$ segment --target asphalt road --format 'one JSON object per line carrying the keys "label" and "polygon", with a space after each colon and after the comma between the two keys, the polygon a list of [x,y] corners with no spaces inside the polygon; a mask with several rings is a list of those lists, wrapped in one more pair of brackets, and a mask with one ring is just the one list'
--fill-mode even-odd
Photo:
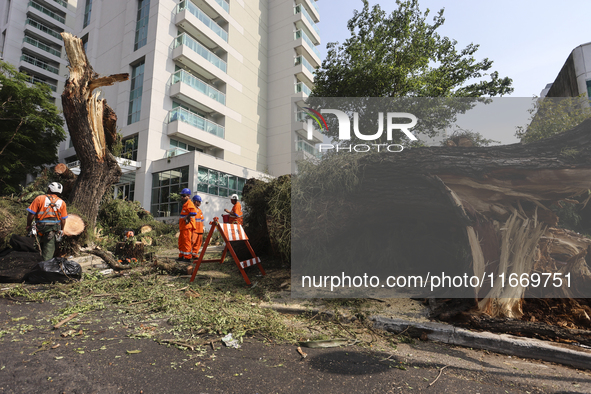
{"label": "asphalt road", "polygon": [[129,328],[118,324],[117,317],[107,310],[93,312],[89,319],[78,322],[74,329],[68,324],[54,331],[48,319],[55,315],[54,306],[46,303],[24,303],[0,298],[0,393],[324,393],[398,393],[402,392],[455,393],[591,393],[591,370],[583,371],[559,365],[430,342],[399,343],[396,348],[375,350],[356,346],[322,349],[303,348],[305,359],[296,350],[298,346],[265,342],[254,338],[246,339],[240,349],[227,348],[218,342],[199,351],[180,350],[174,346],[157,344],[152,338],[128,338]]}

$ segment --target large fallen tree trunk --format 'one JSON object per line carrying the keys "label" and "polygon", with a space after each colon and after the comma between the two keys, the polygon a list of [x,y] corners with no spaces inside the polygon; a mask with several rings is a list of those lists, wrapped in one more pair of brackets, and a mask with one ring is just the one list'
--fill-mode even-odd
{"label": "large fallen tree trunk", "polygon": [[[439,147],[412,149],[395,154],[389,153],[368,155],[356,162],[357,187],[338,201],[339,194],[325,199],[319,197],[325,184],[307,192],[316,207],[311,211],[315,217],[302,215],[294,226],[301,229],[309,229],[314,237],[328,241],[324,234],[329,226],[334,239],[345,237],[353,222],[356,228],[369,229],[380,225],[377,221],[403,228],[410,223],[424,223],[426,228],[436,229],[430,236],[437,236],[445,233],[462,232],[471,257],[472,274],[480,278],[485,273],[496,278],[503,273],[506,279],[504,287],[498,279],[493,286],[486,282],[474,291],[480,310],[493,316],[521,317],[521,300],[527,287],[519,283],[515,286],[506,286],[510,274],[530,274],[540,257],[539,241],[551,238],[558,244],[570,244],[568,258],[578,255],[579,271],[584,272],[582,251],[589,247],[583,242],[572,242],[573,235],[566,232],[559,233],[549,229],[557,224],[558,218],[549,208],[552,203],[586,193],[591,185],[591,119],[572,130],[534,143],[479,148],[475,147]],[[345,209],[350,201],[364,202],[363,208]],[[585,296],[571,292],[553,293],[555,297]],[[423,249],[428,245],[425,239]]]}
{"label": "large fallen tree trunk", "polygon": [[121,174],[120,168],[116,160],[109,151],[116,138],[116,116],[113,110],[109,107],[104,99],[99,99],[99,93],[93,92],[96,88],[112,85],[117,82],[125,81],[129,78],[129,74],[117,74],[106,77],[100,77],[93,69],[86,56],[81,39],[65,32],[62,35],[69,62],[70,75],[62,94],[62,103],[64,115],[80,165],[80,172],[70,199],[72,204],[90,221],[89,226],[93,228],[97,216],[100,202],[107,189],[118,180]]}

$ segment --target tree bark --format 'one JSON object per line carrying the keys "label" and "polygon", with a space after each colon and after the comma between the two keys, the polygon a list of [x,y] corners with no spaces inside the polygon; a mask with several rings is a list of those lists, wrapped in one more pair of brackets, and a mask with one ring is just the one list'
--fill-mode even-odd
{"label": "tree bark", "polygon": [[117,260],[110,252],[101,250],[97,248],[93,249],[86,252],[95,255],[101,258],[112,268],[116,270],[127,270],[133,268],[129,265],[124,265],[120,264]]}
{"label": "tree bark", "polygon": [[109,150],[115,140],[116,132],[116,116],[113,110],[106,104],[106,100],[99,98],[99,93],[93,93],[94,89],[104,86],[109,86],[128,79],[129,74],[118,74],[100,78],[90,65],[84,52],[81,40],[65,31],[62,35],[66,51],[70,64],[69,68],[70,74],[61,97],[64,115],[80,165],[80,173],[70,199],[72,204],[77,207],[81,214],[88,218],[90,228],[94,227],[101,199],[110,186],[118,180],[121,174],[119,165]]}
{"label": "tree bark", "polygon": [[[357,174],[359,185],[339,201],[317,198],[322,195],[322,185],[309,193],[316,207],[309,216],[300,215],[296,228],[314,231],[314,237],[330,243],[325,234],[330,233],[336,239],[345,237],[353,222],[357,228],[368,229],[378,227],[404,229],[421,222],[430,234],[422,234],[423,239],[441,238],[459,228],[463,233],[463,238],[471,255],[472,274],[480,278],[484,272],[492,274],[530,273],[540,258],[540,242],[550,239],[571,245],[566,259],[578,256],[577,271],[585,272],[582,252],[589,247],[585,242],[573,242],[573,234],[558,234],[550,228],[556,225],[557,217],[549,208],[552,204],[587,192],[591,184],[591,120],[587,120],[574,129],[534,143],[487,147],[436,147],[411,149],[395,154],[389,153],[368,155],[359,160]],[[493,316],[518,317],[522,315],[521,300],[526,289],[522,287],[489,287],[477,288],[474,293],[480,310]],[[347,205],[351,201],[368,202],[361,209]],[[562,297],[585,296],[564,293]],[[389,240],[384,244],[391,244],[397,240]]]}

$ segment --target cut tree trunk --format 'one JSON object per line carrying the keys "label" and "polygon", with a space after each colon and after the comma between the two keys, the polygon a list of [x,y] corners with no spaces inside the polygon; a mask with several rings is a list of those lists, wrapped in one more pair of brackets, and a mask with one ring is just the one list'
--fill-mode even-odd
{"label": "cut tree trunk", "polygon": [[80,216],[75,214],[68,214],[65,225],[64,230],[64,234],[67,236],[76,236],[81,234],[85,230],[85,226],[84,222]]}
{"label": "cut tree trunk", "polygon": [[[534,143],[487,147],[438,147],[411,149],[395,154],[381,154],[367,155],[359,160],[357,174],[358,186],[342,200],[335,202],[334,197],[318,198],[314,193],[321,194],[321,185],[311,192],[316,207],[309,216],[301,215],[296,219],[295,229],[306,229],[309,238],[325,239],[329,230],[335,239],[344,238],[354,222],[356,227],[370,229],[379,225],[404,229],[419,223],[423,224],[423,230],[432,233],[420,235],[427,240],[457,231],[461,232],[471,256],[472,274],[480,278],[483,273],[495,275],[517,273],[531,273],[540,256],[540,244],[550,239],[558,244],[568,244],[566,259],[579,255],[576,270],[586,272],[582,266],[581,253],[589,245],[574,240],[575,236],[566,232],[559,235],[552,227],[557,224],[557,217],[549,208],[553,203],[587,193],[591,184],[591,120],[587,120],[574,129]],[[492,289],[490,284],[473,292],[480,310],[493,316],[518,318],[522,315],[521,300],[526,289],[521,286],[500,288],[498,280]],[[361,209],[345,209],[350,200],[369,202]],[[571,292],[553,296],[570,297],[586,297],[573,293],[572,287]],[[396,240],[388,240],[388,245]]]}
{"label": "cut tree trunk", "polygon": [[152,231],[154,229],[149,225],[144,225],[140,227],[139,232],[140,234],[144,234]]}
{"label": "cut tree trunk", "polygon": [[54,168],[54,173],[58,175],[62,179],[76,179],[77,177],[68,167],[66,164],[62,163],[58,163]]}
{"label": "cut tree trunk", "polygon": [[96,88],[112,85],[117,82],[128,80],[129,74],[118,74],[100,78],[89,63],[83,48],[81,39],[66,32],[61,33],[70,65],[70,74],[61,97],[64,115],[80,165],[80,173],[70,199],[71,203],[90,221],[89,226],[94,227],[101,199],[110,186],[118,180],[121,174],[121,170],[116,160],[110,152],[116,133],[116,116],[113,110],[109,107],[104,99],[99,99],[99,93],[93,93]]}
{"label": "cut tree trunk", "polygon": [[77,179],[77,175],[70,170],[67,165],[63,163],[60,163],[55,166],[53,170],[56,175],[58,175],[59,179],[63,186],[62,199],[69,200],[76,184]]}

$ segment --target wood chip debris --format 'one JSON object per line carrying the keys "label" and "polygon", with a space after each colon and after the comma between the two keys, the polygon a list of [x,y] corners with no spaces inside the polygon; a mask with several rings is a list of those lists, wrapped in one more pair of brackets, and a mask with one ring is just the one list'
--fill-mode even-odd
{"label": "wood chip debris", "polygon": [[305,359],[307,357],[307,353],[303,352],[301,348],[302,347],[297,347],[297,352],[301,355],[302,359]]}

